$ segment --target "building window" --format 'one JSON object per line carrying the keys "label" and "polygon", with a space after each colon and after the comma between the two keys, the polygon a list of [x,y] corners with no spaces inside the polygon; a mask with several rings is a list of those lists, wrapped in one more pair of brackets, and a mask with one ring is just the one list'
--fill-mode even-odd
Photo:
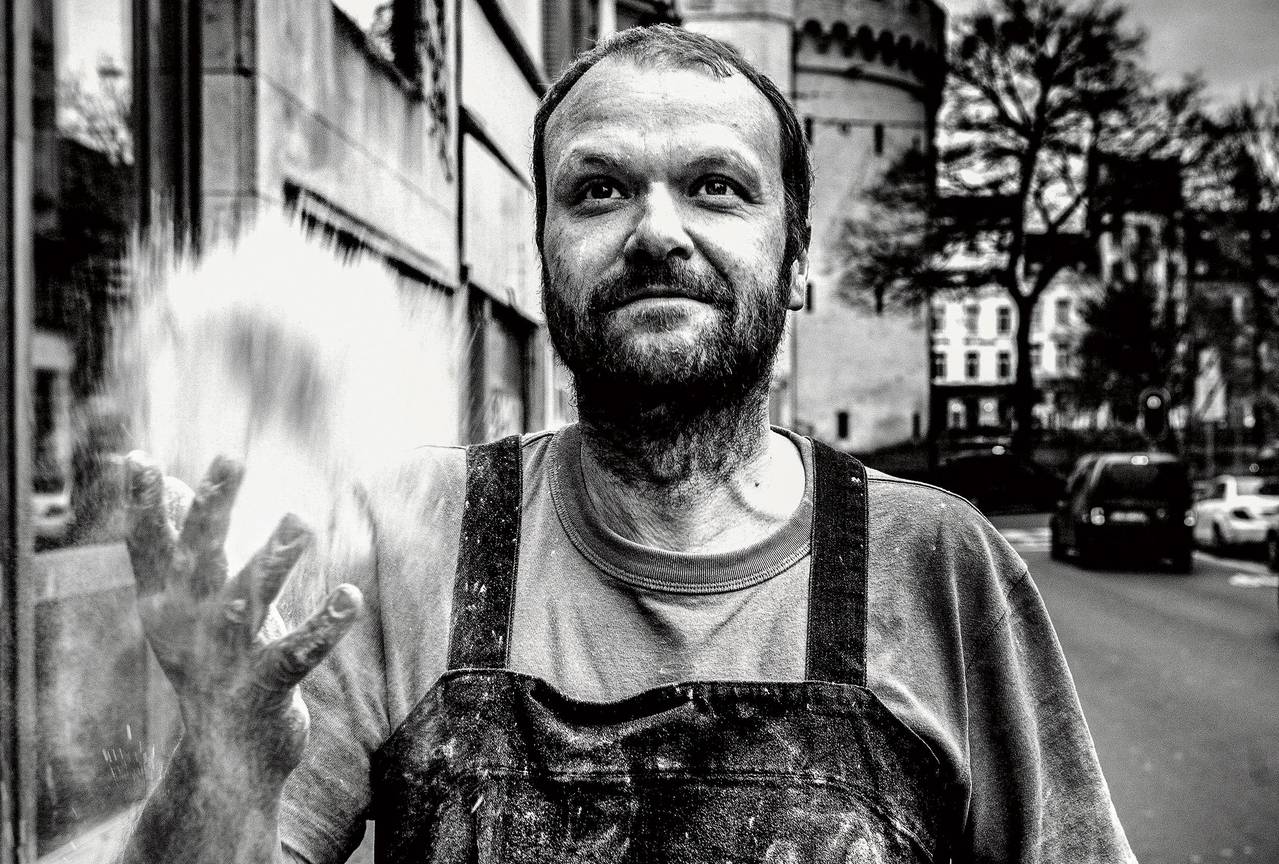
{"label": "building window", "polygon": [[1042,330],[1043,322],[1043,308],[1041,304],[1036,303],[1032,311],[1031,328],[1032,332],[1038,332]]}
{"label": "building window", "polygon": [[1030,359],[1032,371],[1037,373],[1042,370],[1042,366],[1043,352],[1041,344],[1032,344],[1030,347]]}
{"label": "building window", "polygon": [[979,376],[979,354],[973,350],[965,354],[965,377],[969,380],[976,380]]}
{"label": "building window", "polygon": [[1059,326],[1069,326],[1070,322],[1071,302],[1069,298],[1058,298],[1055,303],[1055,323]]}
{"label": "building window", "polygon": [[815,295],[814,283],[810,280],[806,282],[805,293],[805,309],[806,313],[810,314],[814,313]]}
{"label": "building window", "polygon": [[980,310],[978,304],[971,303],[966,306],[964,311],[965,321],[965,330],[970,335],[976,335],[978,331],[979,316]]}
{"label": "building window", "polygon": [[932,355],[932,377],[936,380],[944,380],[947,375],[947,361],[945,353],[941,352],[934,352]]}
{"label": "building window", "polygon": [[967,428],[967,413],[966,408],[962,400],[956,399],[949,399],[947,409],[947,427],[950,429],[961,430]]}
{"label": "building window", "polygon": [[997,308],[997,332],[1001,335],[1006,335],[1011,332],[1012,312],[1011,307],[1007,305],[1002,305]]}
{"label": "building window", "polygon": [[1056,362],[1056,372],[1060,375],[1067,374],[1071,371],[1073,364],[1073,354],[1070,343],[1064,340],[1060,340],[1055,343]]}
{"label": "building window", "polygon": [[1011,353],[1006,351],[999,351],[997,357],[997,372],[998,378],[1002,381],[1010,378],[1012,370]]}
{"label": "building window", "polygon": [[932,321],[931,328],[934,333],[940,332],[945,329],[946,317],[946,307],[943,305],[937,305],[932,308]]}
{"label": "building window", "polygon": [[836,416],[837,426],[837,437],[841,440],[848,440],[850,432],[850,416],[848,411],[839,411]]}
{"label": "building window", "polygon": [[878,123],[874,125],[873,135],[874,133],[874,149],[875,155],[883,155],[885,151],[885,128],[883,124]]}

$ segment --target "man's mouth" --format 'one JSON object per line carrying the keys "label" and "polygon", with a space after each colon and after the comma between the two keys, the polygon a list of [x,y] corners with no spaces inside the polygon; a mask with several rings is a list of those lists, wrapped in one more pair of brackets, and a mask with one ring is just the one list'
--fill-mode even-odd
{"label": "man's mouth", "polygon": [[633,293],[611,305],[610,312],[645,300],[682,300],[693,301],[708,304],[712,302],[709,298],[691,292],[683,291],[665,286],[656,286]]}

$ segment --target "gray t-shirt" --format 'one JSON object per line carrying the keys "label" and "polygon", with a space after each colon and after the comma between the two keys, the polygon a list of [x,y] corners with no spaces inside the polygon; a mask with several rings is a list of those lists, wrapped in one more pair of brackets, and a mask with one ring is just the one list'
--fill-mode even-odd
{"label": "gray t-shirt", "polygon": [[[1109,796],[1061,649],[1023,561],[970,504],[944,491],[871,471],[867,685],[891,711],[930,745],[968,792],[957,861],[1042,862],[1124,862],[1133,860]],[[523,437],[523,508],[510,667],[540,677],[578,699],[615,700],[664,683],[693,679],[798,681],[804,676],[813,463],[811,442],[789,433],[803,459],[806,481],[802,503],[782,528],[743,550],[705,555],[672,552],[632,543],[598,521],[583,486],[579,432],[573,427]],[[450,608],[465,486],[465,450],[457,447],[424,447],[364,487],[359,498],[335,514],[324,563],[312,560],[282,603],[286,618],[297,619],[339,581],[353,581],[365,591],[367,614],[302,688],[313,719],[306,755],[286,786],[281,811],[281,843],[298,859],[319,864],[344,861],[362,838],[370,796],[369,759],[446,669]]]}

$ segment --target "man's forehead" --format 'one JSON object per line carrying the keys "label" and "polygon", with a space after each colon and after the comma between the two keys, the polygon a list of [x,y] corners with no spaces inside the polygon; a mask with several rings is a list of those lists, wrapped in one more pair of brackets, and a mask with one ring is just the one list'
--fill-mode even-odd
{"label": "man's forehead", "polygon": [[657,129],[667,134],[696,136],[700,130],[717,138],[735,137],[779,154],[780,126],[774,108],[751,81],[738,72],[722,78],[699,64],[679,65],[663,60],[641,63],[627,58],[607,57],[589,70],[573,87],[548,120],[546,135],[548,153],[561,150],[572,140],[586,133],[607,134],[611,131]]}

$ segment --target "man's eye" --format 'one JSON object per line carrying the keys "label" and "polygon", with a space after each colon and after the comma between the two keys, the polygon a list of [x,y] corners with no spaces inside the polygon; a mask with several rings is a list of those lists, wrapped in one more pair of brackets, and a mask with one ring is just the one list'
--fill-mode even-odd
{"label": "man's eye", "polygon": [[701,181],[694,190],[698,193],[705,195],[718,197],[723,196],[736,195],[736,190],[732,183],[722,178],[712,177]]}
{"label": "man's eye", "polygon": [[622,197],[621,189],[614,183],[609,181],[599,180],[595,180],[586,184],[583,189],[582,196],[585,199],[596,200],[602,200]]}

